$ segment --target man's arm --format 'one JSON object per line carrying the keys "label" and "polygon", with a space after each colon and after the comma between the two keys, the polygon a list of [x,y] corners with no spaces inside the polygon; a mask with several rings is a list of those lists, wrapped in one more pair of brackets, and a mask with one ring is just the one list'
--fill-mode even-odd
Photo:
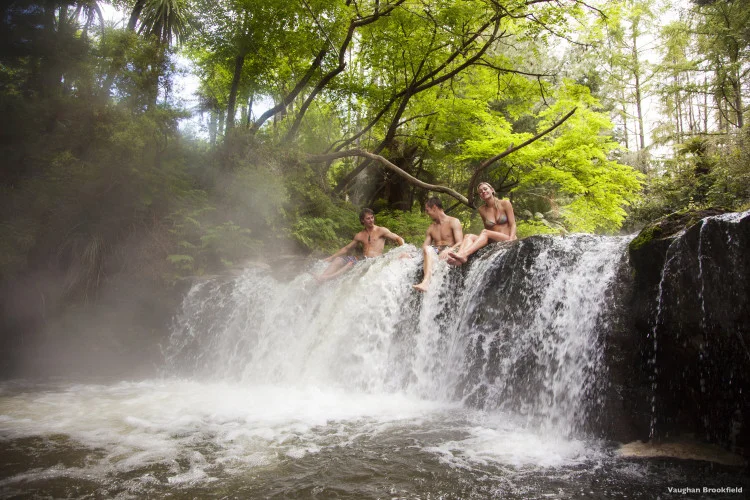
{"label": "man's arm", "polygon": [[422,248],[425,248],[431,245],[433,240],[431,233],[431,227],[428,227],[427,232],[426,230],[426,235]]}
{"label": "man's arm", "polygon": [[350,243],[343,247],[332,255],[323,261],[329,262],[340,256],[344,255],[354,248],[358,242],[355,237]]}
{"label": "man's arm", "polygon": [[463,239],[463,234],[462,227],[460,222],[457,218],[453,218],[451,222],[451,227],[453,235],[454,242],[454,246],[462,243]]}
{"label": "man's arm", "polygon": [[399,246],[403,245],[406,243],[405,242],[402,237],[401,237],[387,229],[388,228],[383,228],[384,232],[383,236],[386,238],[391,240],[397,242]]}

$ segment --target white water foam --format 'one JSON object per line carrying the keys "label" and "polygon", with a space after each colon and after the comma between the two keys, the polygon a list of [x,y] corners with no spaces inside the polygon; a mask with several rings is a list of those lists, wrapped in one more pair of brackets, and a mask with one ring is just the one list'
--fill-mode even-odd
{"label": "white water foam", "polygon": [[[40,437],[52,443],[90,448],[86,466],[28,471],[3,480],[0,484],[24,481],[35,474],[102,478],[126,472],[136,477],[130,491],[159,480],[155,467],[170,485],[203,484],[235,472],[271,468],[398,432],[398,439],[457,468],[489,463],[512,467],[555,467],[580,463],[598,453],[583,441],[554,436],[558,426],[544,432],[498,407],[489,411],[465,408],[454,392],[466,371],[467,348],[474,334],[466,320],[474,311],[476,291],[498,284],[489,282],[492,268],[502,263],[509,246],[501,246],[474,260],[464,274],[438,262],[429,292],[421,295],[412,289],[423,262],[415,247],[391,251],[382,258],[364,261],[339,278],[323,284],[304,274],[285,284],[251,268],[235,278],[211,278],[196,284],[187,295],[166,351],[165,379],[100,385],[3,386],[0,395],[0,440]],[[580,398],[587,379],[573,372],[589,369],[598,360],[588,344],[604,289],[615,266],[607,261],[625,243],[585,239],[583,252],[573,251],[581,238],[554,241],[555,248],[572,254],[576,263],[564,273],[552,257],[541,256],[530,269],[513,266],[508,281],[531,271],[544,285],[545,306],[533,312],[536,338],[545,339],[543,325],[552,324],[559,344],[541,345],[540,359],[560,361],[545,387],[552,392],[551,411],[562,414],[580,402],[563,400],[565,391]],[[575,276],[585,268],[592,268],[582,279]],[[565,337],[586,330],[582,338]],[[586,303],[586,315],[575,308]]]}
{"label": "white water foam", "polygon": [[[57,467],[27,472],[0,480],[0,485],[53,477],[94,478],[104,480],[113,474],[142,471],[136,482],[144,484],[155,481],[151,467],[160,466],[166,470],[166,480],[173,485],[215,482],[217,475],[270,467],[335,448],[353,446],[362,438],[376,439],[391,432],[435,435],[432,441],[424,443],[423,451],[438,455],[442,461],[458,466],[491,462],[515,466],[532,465],[546,467],[577,463],[588,452],[582,442],[545,438],[517,426],[507,416],[465,409],[455,404],[417,399],[401,393],[378,394],[356,393],[327,388],[311,387],[303,389],[265,385],[252,386],[224,383],[204,383],[182,380],[152,380],[139,382],[122,382],[111,385],[74,385],[58,384],[26,391],[21,387],[4,386],[0,400],[0,434],[3,440],[37,437],[92,450],[85,467]],[[457,433],[465,437],[459,440],[443,438]]]}

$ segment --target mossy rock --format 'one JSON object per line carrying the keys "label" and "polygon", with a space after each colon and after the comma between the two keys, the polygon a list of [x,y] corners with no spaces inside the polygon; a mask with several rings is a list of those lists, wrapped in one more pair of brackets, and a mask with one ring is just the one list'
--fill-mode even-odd
{"label": "mossy rock", "polygon": [[672,237],[681,231],[690,227],[707,217],[723,214],[729,210],[721,208],[709,208],[700,210],[687,210],[670,214],[646,226],[629,245],[629,251],[632,253],[641,249],[654,240],[659,240]]}

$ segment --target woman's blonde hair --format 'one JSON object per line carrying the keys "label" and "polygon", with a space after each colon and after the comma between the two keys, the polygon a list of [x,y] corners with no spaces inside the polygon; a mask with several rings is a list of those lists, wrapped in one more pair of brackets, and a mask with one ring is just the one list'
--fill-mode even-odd
{"label": "woman's blonde hair", "polygon": [[487,185],[491,190],[493,195],[497,194],[496,193],[494,187],[488,182],[482,182],[478,184],[476,189],[478,190],[482,185]]}

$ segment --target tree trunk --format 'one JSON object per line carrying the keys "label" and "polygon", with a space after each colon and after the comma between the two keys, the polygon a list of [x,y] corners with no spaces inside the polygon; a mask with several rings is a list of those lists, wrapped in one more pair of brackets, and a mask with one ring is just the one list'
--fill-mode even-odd
{"label": "tree trunk", "polygon": [[212,147],[216,145],[218,123],[217,114],[220,114],[220,111],[216,110],[210,110],[209,113],[209,124],[208,122],[209,140]]}
{"label": "tree trunk", "polygon": [[682,108],[681,101],[680,103],[681,96],[678,91],[676,95],[677,103],[677,141],[681,143],[684,139],[685,130],[684,121],[684,114]]}
{"label": "tree trunk", "polygon": [[136,0],[131,13],[129,20],[127,29],[131,31],[135,31],[137,24],[144,6],[145,6],[145,0]]}
{"label": "tree trunk", "polygon": [[[389,208],[405,211],[411,210],[410,198],[411,184],[402,177],[393,175],[389,172],[381,170],[384,176],[385,190],[385,197],[388,203]],[[403,154],[391,161],[405,172],[412,174],[415,156],[418,150],[417,146],[405,146]]]}
{"label": "tree trunk", "polygon": [[234,122],[236,110],[236,102],[241,75],[244,64],[245,56],[244,52],[235,57],[235,64],[234,73],[227,105],[226,128],[227,132],[234,128]]}
{"label": "tree trunk", "polygon": [[734,91],[735,97],[734,107],[735,107],[737,114],[737,128],[741,130],[744,126],[743,109],[742,93],[742,89],[740,84],[739,75],[737,75],[737,79],[732,82],[732,86]]}
{"label": "tree trunk", "polygon": [[709,110],[708,103],[708,85],[707,80],[708,79],[704,78],[704,117],[703,115],[704,123],[704,132],[708,134],[708,117],[709,113],[708,108]]}
{"label": "tree trunk", "polygon": [[633,50],[632,48],[633,60],[633,71],[635,79],[635,96],[637,116],[638,132],[639,143],[638,150],[641,150],[645,148],[645,136],[643,124],[642,99],[642,94],[639,56],[637,46],[638,31],[637,26],[634,26],[632,34]]}
{"label": "tree trunk", "polygon": [[626,150],[630,150],[629,143],[629,134],[628,127],[627,110],[624,89],[622,87],[621,92],[622,119],[623,125],[625,146]]}
{"label": "tree trunk", "polygon": [[253,112],[252,110],[254,102],[254,95],[251,94],[247,102],[247,111],[246,122],[245,122],[243,127],[248,128],[251,126],[253,118]]}

